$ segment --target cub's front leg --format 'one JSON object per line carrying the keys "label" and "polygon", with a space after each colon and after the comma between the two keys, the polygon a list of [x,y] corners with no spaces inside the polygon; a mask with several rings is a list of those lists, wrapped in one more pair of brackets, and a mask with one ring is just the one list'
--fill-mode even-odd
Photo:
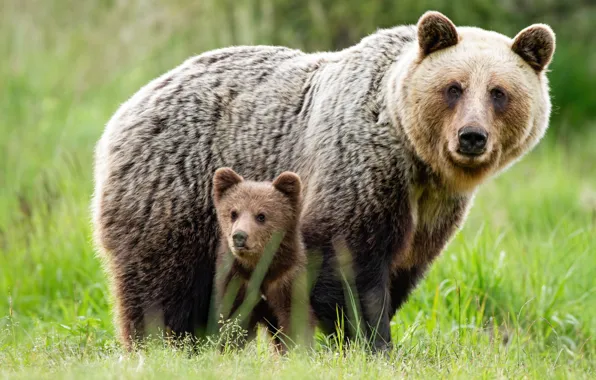
{"label": "cub's front leg", "polygon": [[316,321],[314,313],[309,301],[309,296],[306,281],[306,276],[300,276],[296,280],[279,285],[267,292],[267,301],[278,321],[279,330],[277,332],[269,330],[275,335],[278,348],[282,353],[287,351],[290,346],[295,346],[312,347],[314,332]]}

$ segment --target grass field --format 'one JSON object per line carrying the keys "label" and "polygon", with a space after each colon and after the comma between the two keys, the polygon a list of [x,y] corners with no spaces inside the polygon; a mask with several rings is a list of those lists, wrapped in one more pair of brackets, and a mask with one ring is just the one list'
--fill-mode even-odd
{"label": "grass field", "polygon": [[[92,151],[104,125],[119,104],[150,79],[200,51],[227,44],[225,33],[189,41],[189,33],[172,23],[155,32],[155,22],[139,22],[127,30],[123,21],[146,14],[136,8],[98,14],[101,22],[93,22],[94,8],[73,2],[71,12],[45,19],[44,14],[53,14],[51,6],[27,14],[13,2],[0,13],[0,137],[0,378],[162,378],[190,376],[204,378],[395,378],[596,378],[596,124],[586,120],[585,134],[558,141],[551,136],[521,162],[481,188],[468,221],[391,324],[396,348],[388,358],[370,356],[356,348],[336,353],[319,344],[313,353],[294,353],[283,359],[271,354],[262,339],[249,345],[244,351],[221,355],[207,346],[196,357],[157,346],[141,356],[124,357],[114,338],[106,280],[92,248],[89,205],[92,188]],[[75,18],[89,17],[89,23],[76,23]],[[120,43],[107,43],[113,35],[118,35]],[[216,24],[217,19],[201,21]],[[177,13],[168,17],[185,17]]]}

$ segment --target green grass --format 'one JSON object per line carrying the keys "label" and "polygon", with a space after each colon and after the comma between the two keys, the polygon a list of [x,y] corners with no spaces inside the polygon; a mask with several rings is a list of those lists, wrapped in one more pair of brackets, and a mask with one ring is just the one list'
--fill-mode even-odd
{"label": "green grass", "polygon": [[[218,13],[204,13],[211,2],[202,2],[198,11],[181,12],[174,4],[158,16],[139,6],[108,7],[108,1],[91,6],[84,2],[68,2],[70,12],[58,12],[60,1],[48,1],[34,9],[29,2],[3,4],[0,25],[0,137],[0,378],[161,378],[166,377],[237,378],[470,378],[596,378],[596,125],[586,120],[583,135],[556,141],[552,135],[515,167],[482,187],[467,222],[392,323],[392,334],[398,348],[388,358],[369,356],[358,348],[333,352],[320,341],[311,354],[293,353],[286,359],[271,355],[263,339],[249,345],[244,351],[219,354],[207,346],[196,356],[157,346],[140,356],[124,357],[114,338],[107,283],[92,247],[89,205],[92,188],[92,152],[104,125],[119,104],[150,79],[193,54],[230,43],[230,37],[218,28]],[[257,33],[244,36],[246,44],[262,40]],[[247,20],[242,28],[254,29]],[[205,33],[192,33],[195,26]]]}

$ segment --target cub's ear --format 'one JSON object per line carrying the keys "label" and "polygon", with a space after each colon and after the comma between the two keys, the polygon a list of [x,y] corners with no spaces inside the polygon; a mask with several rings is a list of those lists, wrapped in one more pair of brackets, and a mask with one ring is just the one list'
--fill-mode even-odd
{"label": "cub's ear", "polygon": [[224,167],[216,170],[214,175],[213,182],[213,194],[214,202],[217,203],[219,202],[225,193],[227,191],[234,186],[242,182],[243,178],[230,168]]}
{"label": "cub's ear", "polygon": [[302,185],[300,177],[295,173],[287,171],[282,173],[274,180],[272,184],[276,189],[284,194],[294,201],[299,200],[301,195]]}
{"label": "cub's ear", "polygon": [[421,50],[422,58],[436,51],[456,45],[458,43],[459,39],[456,27],[451,20],[441,13],[434,11],[428,11],[422,15],[417,24],[417,28],[418,42]]}
{"label": "cub's ear", "polygon": [[524,29],[513,39],[512,50],[526,61],[536,72],[540,73],[546,68],[551,61],[555,50],[555,35],[552,29],[547,24],[534,24]]}

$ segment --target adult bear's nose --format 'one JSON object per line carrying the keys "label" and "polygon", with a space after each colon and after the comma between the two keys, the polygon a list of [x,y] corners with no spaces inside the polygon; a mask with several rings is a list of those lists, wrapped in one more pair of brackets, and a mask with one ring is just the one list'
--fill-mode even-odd
{"label": "adult bear's nose", "polygon": [[485,150],[488,138],[488,134],[484,128],[473,126],[467,126],[459,130],[458,134],[459,142],[459,147],[458,152],[465,155],[472,156],[476,156],[482,154]]}

